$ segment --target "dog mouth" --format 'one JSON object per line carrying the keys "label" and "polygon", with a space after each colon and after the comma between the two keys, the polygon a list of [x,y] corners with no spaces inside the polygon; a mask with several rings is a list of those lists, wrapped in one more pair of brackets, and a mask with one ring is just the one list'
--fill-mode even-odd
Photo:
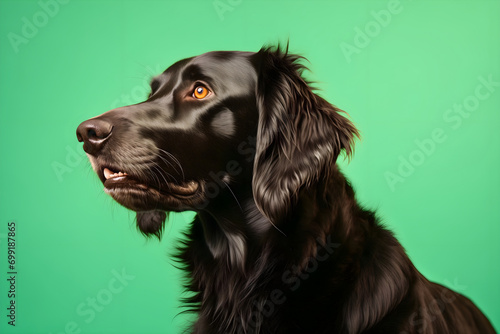
{"label": "dog mouth", "polygon": [[200,187],[199,183],[195,181],[191,181],[179,183],[171,182],[164,182],[163,184],[159,184],[156,187],[142,182],[126,172],[120,171],[115,171],[105,166],[102,170],[102,177],[104,186],[106,192],[112,195],[120,191],[128,191],[143,192],[144,194],[151,193],[157,196],[159,195],[166,196],[172,196],[182,198],[194,196],[198,191]]}

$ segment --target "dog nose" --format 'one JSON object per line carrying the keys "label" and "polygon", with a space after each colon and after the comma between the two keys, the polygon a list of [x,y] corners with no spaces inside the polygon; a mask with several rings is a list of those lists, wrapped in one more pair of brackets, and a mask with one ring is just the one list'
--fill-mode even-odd
{"label": "dog nose", "polygon": [[104,145],[104,144],[110,137],[112,133],[113,126],[108,122],[103,120],[97,119],[91,119],[81,123],[78,127],[76,132],[78,141],[84,143],[83,147],[84,151],[92,155],[98,153]]}

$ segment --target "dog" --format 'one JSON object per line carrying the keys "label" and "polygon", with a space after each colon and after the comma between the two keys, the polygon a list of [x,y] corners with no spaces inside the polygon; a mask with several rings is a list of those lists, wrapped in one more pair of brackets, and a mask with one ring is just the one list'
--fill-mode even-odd
{"label": "dog", "polygon": [[193,295],[184,301],[187,310],[198,313],[197,319],[187,330],[193,333],[427,333],[431,334],[460,333],[496,333],[489,321],[471,301],[462,295],[425,279],[414,266],[393,234],[381,225],[374,212],[365,209],[356,202],[354,190],[335,163],[339,156],[351,157],[358,131],[345,113],[318,95],[304,77],[304,58],[279,46],[262,48],[259,52],[217,51],[178,61],[151,81],[151,93],[144,102],[115,109],[81,123],[77,129],[77,136],[109,195],[122,205],[136,212],[137,227],[144,235],[160,237],[168,212],[193,211],[197,214],[179,248],[178,261],[187,274],[186,287]]}

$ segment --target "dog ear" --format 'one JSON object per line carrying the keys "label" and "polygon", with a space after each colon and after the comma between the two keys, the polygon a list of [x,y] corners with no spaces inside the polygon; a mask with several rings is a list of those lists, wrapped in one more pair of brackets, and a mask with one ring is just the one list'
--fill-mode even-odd
{"label": "dog ear", "polygon": [[258,69],[257,100],[259,111],[259,118],[253,179],[253,195],[258,208],[272,223],[277,224],[289,214],[289,208],[295,203],[300,189],[319,181],[321,175],[328,175],[338,156],[343,150],[349,158],[352,152],[354,139],[360,135],[352,123],[342,115],[341,111],[313,92],[308,82],[301,75],[305,68],[299,61],[305,58],[288,53],[288,48],[283,52],[278,45],[277,49],[263,48],[256,55],[256,65]]}

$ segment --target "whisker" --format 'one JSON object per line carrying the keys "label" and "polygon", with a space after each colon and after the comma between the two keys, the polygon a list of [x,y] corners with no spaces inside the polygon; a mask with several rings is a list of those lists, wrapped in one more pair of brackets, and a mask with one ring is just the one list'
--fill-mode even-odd
{"label": "whisker", "polygon": [[[184,172],[182,166],[179,161],[175,157],[175,156],[168,152],[160,148],[158,148],[158,152],[150,148],[148,151],[150,155],[149,156],[150,158],[152,154],[153,155],[159,159],[164,163],[170,167],[177,173],[182,175],[182,179],[184,182],[185,178]],[[175,177],[174,178],[171,174],[167,173],[174,181],[178,183],[178,182]],[[157,163],[155,164],[162,170],[160,165]],[[150,162],[154,162],[151,158],[147,161]],[[176,166],[177,164],[178,168]],[[163,154],[164,156],[161,155]]]}
{"label": "whisker", "polygon": [[[152,168],[154,168],[163,179],[165,182],[166,187],[170,190],[170,185],[165,176],[162,172],[158,167],[153,165]],[[158,179],[158,189],[162,190],[161,189],[161,186],[159,178]]]}
{"label": "whisker", "polygon": [[178,172],[176,168],[164,157],[163,158],[160,154],[156,154],[157,157],[161,159],[164,163],[169,165],[171,167],[177,172]]}
{"label": "whisker", "polygon": [[153,164],[153,166],[147,166],[147,170],[149,171],[149,175],[150,173],[156,180],[158,185],[158,189],[161,190],[161,184],[160,180],[156,174],[151,170],[151,167],[155,168],[156,170],[156,168]]}
{"label": "whisker", "polygon": [[177,158],[172,154],[171,153],[164,150],[160,148],[158,148],[158,149],[160,153],[164,153],[168,157],[170,158],[178,165],[182,175],[183,180],[185,180],[185,175],[181,164]]}
{"label": "whisker", "polygon": [[[154,168],[163,179],[169,190],[170,190],[170,187],[168,179],[174,180],[170,182],[173,182],[178,183],[177,179],[174,176],[167,172],[163,170],[159,164],[153,160],[151,160],[147,162],[148,166],[149,169]],[[161,188],[161,185],[159,179],[158,180],[159,188]]]}

